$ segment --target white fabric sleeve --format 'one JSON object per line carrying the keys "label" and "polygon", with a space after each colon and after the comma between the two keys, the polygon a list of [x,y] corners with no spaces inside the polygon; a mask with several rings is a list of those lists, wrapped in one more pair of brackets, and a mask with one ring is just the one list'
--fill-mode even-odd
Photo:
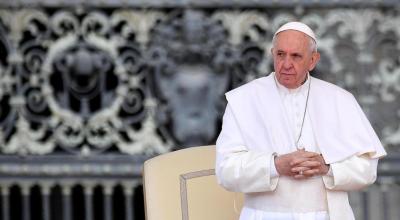
{"label": "white fabric sleeve", "polygon": [[333,177],[333,173],[332,168],[333,167],[329,166],[329,169],[327,174],[325,175],[332,177]]}
{"label": "white fabric sleeve", "polygon": [[272,191],[276,188],[278,181],[278,177],[271,177],[271,163],[273,164],[274,152],[262,152],[248,149],[245,145],[239,128],[237,125],[236,120],[228,103],[223,119],[222,130],[217,140],[216,149],[216,176],[219,184],[228,190],[233,191],[246,193],[255,192]]}
{"label": "white fabric sleeve", "polygon": [[358,156],[355,155],[349,158],[342,161],[330,164],[330,168],[332,172],[332,176],[328,174],[322,177],[326,188],[332,190],[350,191],[355,190],[359,190],[373,183],[376,179],[377,175],[377,171],[378,159],[372,159],[365,154]]}
{"label": "white fabric sleeve", "polygon": [[274,154],[273,154],[271,159],[270,166],[270,176],[271,178],[276,177],[280,176],[279,175],[278,171],[277,171],[275,163],[275,157],[278,155]]}

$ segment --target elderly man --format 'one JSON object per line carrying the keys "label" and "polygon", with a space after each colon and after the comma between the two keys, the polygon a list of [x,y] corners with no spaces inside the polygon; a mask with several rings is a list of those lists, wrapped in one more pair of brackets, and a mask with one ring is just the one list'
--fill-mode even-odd
{"label": "elderly man", "polygon": [[273,38],[273,47],[271,51],[274,61],[275,72],[266,77],[262,77],[226,93],[228,102],[224,116],[222,129],[217,141],[217,155],[216,172],[219,183],[228,190],[245,193],[245,203],[239,220],[352,220],[354,216],[348,200],[347,191],[360,189],[374,182],[377,175],[377,163],[386,153],[368,120],[355,99],[350,93],[330,83],[312,77],[309,73],[316,65],[320,57],[317,51],[317,42],[314,32],[306,25],[299,22],[289,22],[278,29]]}

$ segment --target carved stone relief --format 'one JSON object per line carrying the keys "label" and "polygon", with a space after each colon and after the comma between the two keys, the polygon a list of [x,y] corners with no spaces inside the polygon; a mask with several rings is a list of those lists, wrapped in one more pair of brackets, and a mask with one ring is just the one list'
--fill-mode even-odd
{"label": "carved stone relief", "polygon": [[400,37],[400,17],[396,11],[378,9],[310,9],[294,12],[288,9],[264,10],[196,10],[192,9],[162,10],[76,10],[16,9],[0,11],[0,81],[0,146],[2,154],[51,154],[60,152],[81,155],[92,155],[115,152],[133,155],[153,155],[184,147],[215,143],[225,104],[223,93],[255,78],[267,75],[272,71],[270,51],[272,35],[281,24],[291,20],[300,20],[310,25],[319,37],[318,49],[323,57],[313,74],[347,89],[356,96],[386,147],[396,152],[400,143],[400,112],[399,108],[400,78]]}

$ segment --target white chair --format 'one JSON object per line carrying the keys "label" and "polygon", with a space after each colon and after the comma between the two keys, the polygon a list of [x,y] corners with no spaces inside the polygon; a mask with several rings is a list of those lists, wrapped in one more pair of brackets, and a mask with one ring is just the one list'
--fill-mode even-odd
{"label": "white chair", "polygon": [[239,214],[243,203],[243,198],[242,194],[227,191],[217,184],[215,173],[215,146],[205,146],[201,147],[193,147],[161,155],[144,162],[144,168],[143,181],[145,201],[146,220],[234,220],[239,218]]}

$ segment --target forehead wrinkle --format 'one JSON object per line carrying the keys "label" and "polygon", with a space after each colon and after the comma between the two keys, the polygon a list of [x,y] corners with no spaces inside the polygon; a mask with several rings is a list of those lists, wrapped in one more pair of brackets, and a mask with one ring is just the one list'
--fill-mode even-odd
{"label": "forehead wrinkle", "polygon": [[[306,34],[300,31],[294,30],[284,30],[286,31],[279,32],[273,39],[273,47],[277,47],[278,45],[278,41],[282,41],[282,37],[287,38],[291,41],[295,40],[300,42],[296,44],[289,44],[295,48],[301,50],[308,48],[311,48],[312,44],[313,41],[314,43],[314,40]],[[279,45],[282,49],[282,44],[280,45]],[[287,45],[288,44],[283,44],[285,45]],[[311,49],[310,52],[312,52]]]}

